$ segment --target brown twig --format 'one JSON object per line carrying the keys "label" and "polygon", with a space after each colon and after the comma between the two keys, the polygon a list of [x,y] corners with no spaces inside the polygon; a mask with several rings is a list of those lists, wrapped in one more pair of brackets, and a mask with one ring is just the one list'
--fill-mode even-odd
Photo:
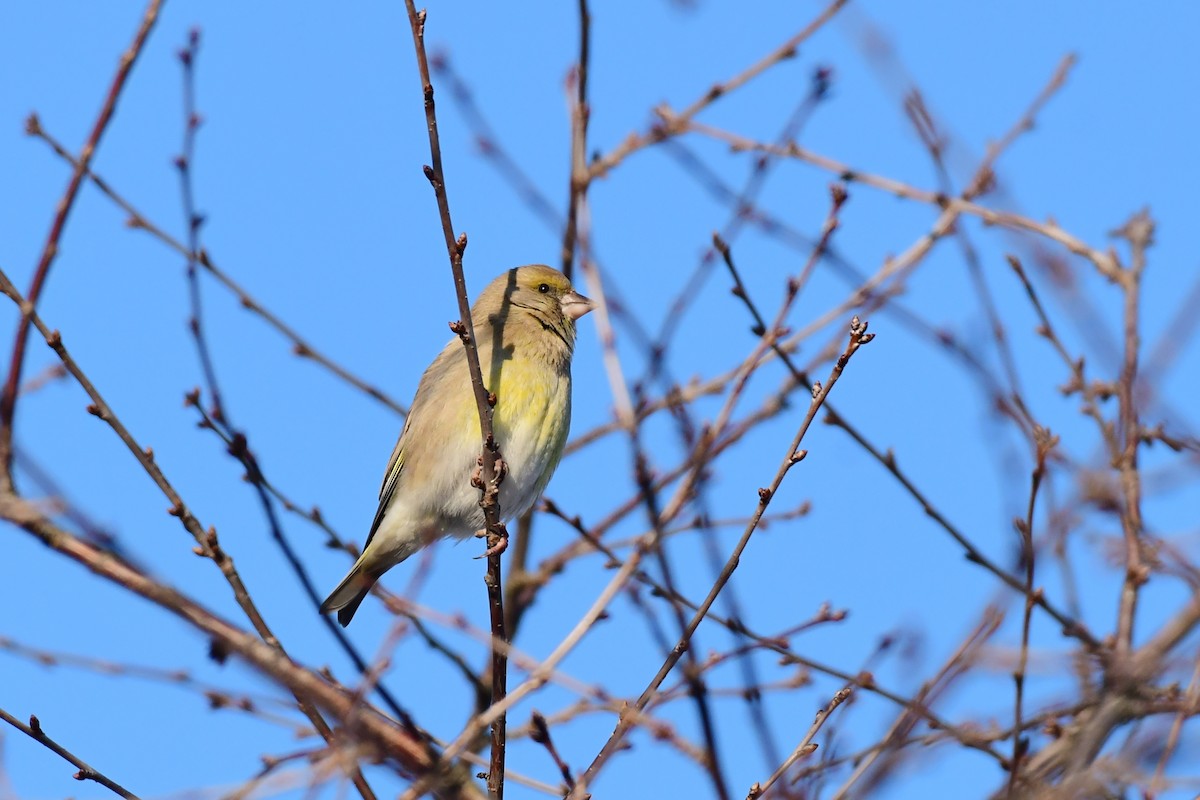
{"label": "brown twig", "polygon": [[66,189],[58,204],[53,222],[26,295],[29,306],[21,308],[22,313],[15,336],[6,381],[0,397],[0,459],[4,481],[11,482],[13,425],[30,325],[29,313],[36,308],[53,262],[58,253],[60,239],[89,165],[114,113],[118,99],[159,15],[162,0],[150,0],[130,46],[122,55],[99,114],[83,147]]}
{"label": "brown twig", "polygon": [[578,0],[579,34],[578,59],[572,76],[575,92],[571,109],[571,138],[570,143],[571,167],[566,218],[560,257],[563,272],[568,278],[572,277],[578,233],[580,200],[586,195],[591,179],[586,159],[588,126],[591,112],[588,96],[588,82],[590,55],[590,37],[591,17],[587,0]]}
{"label": "brown twig", "polygon": [[100,784],[127,800],[141,800],[138,796],[82,760],[46,734],[37,716],[30,716],[28,726],[21,722],[6,711],[0,707],[0,719],[8,723],[79,769],[73,776],[78,781],[90,780]]}
{"label": "brown twig", "polygon": [[1200,656],[1195,661],[1195,665],[1185,693],[1185,704],[1174,717],[1148,788],[1148,797],[1154,797],[1165,788],[1164,773],[1178,747],[1184,723],[1200,706]]}
{"label": "brown twig", "polygon": [[[195,262],[237,298],[242,307],[258,317],[290,342],[295,355],[312,361],[357,390],[371,397],[401,416],[407,414],[407,408],[379,388],[356,375],[324,353],[261,303],[219,266],[207,249],[201,248],[196,254]],[[86,174],[96,188],[128,216],[127,227],[144,231],[169,248],[185,258],[189,257],[189,247],[151,221],[99,174],[88,168]],[[37,116],[31,116],[26,125],[26,132],[44,142],[61,158],[75,168],[79,162],[42,126]]]}
{"label": "brown twig", "polygon": [[[429,761],[425,743],[414,738],[374,708],[358,704],[352,694],[331,684],[315,671],[300,666],[275,646],[221,618],[186,594],[152,579],[52,524],[26,501],[11,494],[0,492],[0,517],[24,529],[45,545],[100,577],[154,603],[213,640],[213,653],[240,656],[256,671],[286,686],[304,707],[315,705],[325,709],[338,719],[353,720],[354,730],[372,752],[397,763],[416,774],[429,775],[436,766]],[[438,783],[447,797],[478,798],[480,794],[461,771],[438,771]]]}
{"label": "brown twig", "polygon": [[[179,518],[185,529],[196,540],[195,554],[214,561],[230,586],[235,599],[263,641],[278,652],[281,657],[287,658],[285,651],[259,611],[235,566],[233,559],[220,544],[216,529],[212,526],[206,530],[188,508],[157,464],[150,448],[140,446],[64,346],[61,333],[50,330],[22,296],[5,273],[0,269],[0,290],[24,310],[26,315],[67,369],[92,400],[87,411],[102,420],[109,426],[171,503],[168,513]],[[297,703],[326,742],[332,738],[332,731],[317,708],[302,694],[296,694]],[[355,785],[365,800],[374,800],[374,794],[354,766],[351,771]],[[6,472],[8,484],[0,488],[0,501],[22,502],[11,489],[11,475]],[[9,519],[19,524],[25,521],[24,517]]]}
{"label": "brown twig", "polygon": [[[870,342],[874,335],[867,333],[865,324],[856,317],[851,321],[849,342],[834,367],[826,384],[815,391],[807,413],[770,485],[759,490],[759,502],[755,512],[710,591],[691,620],[676,646],[633,706],[637,710],[643,709],[653,696],[662,682],[682,656],[696,630],[723,587],[731,577],[761,517],[791,467],[800,462],[806,454],[798,448],[812,421],[850,359],[861,346]],[[569,797],[578,800],[603,766],[617,750],[632,725],[630,717],[624,715]]]}
{"label": "brown twig", "polygon": [[[322,599],[311,577],[292,544],[286,536],[271,498],[282,496],[267,479],[254,452],[250,449],[247,434],[234,428],[228,412],[223,412],[219,419],[216,412],[221,408],[215,401],[211,412],[205,411],[197,392],[188,395],[186,403],[195,409],[200,418],[199,426],[213,431],[225,444],[227,453],[245,469],[244,478],[254,489],[264,513],[272,540],[276,543],[314,610],[319,610]],[[366,676],[370,668],[366,660],[346,634],[344,628],[328,615],[318,614],[319,619],[351,661],[360,675]],[[391,713],[406,726],[410,733],[420,738],[426,735],[389,689],[377,681],[373,687]],[[336,535],[320,517],[309,512],[304,516],[322,527],[337,541]],[[431,749],[431,759],[436,756]]]}
{"label": "brown twig", "polygon": [[[825,422],[842,428],[864,449],[886,468],[923,507],[927,515],[933,519],[963,547],[969,560],[982,566],[1015,589],[1021,591],[1021,582],[990,559],[950,522],[900,470],[893,453],[881,451],[870,442],[831,405],[827,405]],[[1099,643],[1080,622],[1061,612],[1042,595],[1037,595],[1037,604],[1058,621],[1069,634],[1078,638],[1094,650],[1099,650]],[[756,305],[745,290],[728,248],[718,241],[717,246],[725,259],[735,282],[734,294],[742,300],[755,320],[755,332],[763,328],[764,320]],[[799,383],[808,384],[808,378],[805,372],[795,365],[785,347],[780,343],[773,343],[772,348]],[[827,222],[822,241],[826,241],[837,225]],[[834,196],[836,202],[838,194],[835,189]]]}
{"label": "brown twig", "polygon": [[569,790],[574,789],[575,782],[569,767],[562,758],[554,745],[546,719],[541,713],[536,710],[532,712],[531,721],[532,731],[530,735],[532,740],[544,747],[553,760]]}
{"label": "brown twig", "polygon": [[[861,183],[902,198],[940,207],[946,212],[972,215],[987,223],[1036,234],[1059,244],[1073,254],[1080,256],[1091,262],[1100,274],[1112,281],[1119,282],[1120,267],[1112,254],[1094,248],[1064,229],[1052,220],[1040,222],[1012,212],[994,210],[969,200],[944,196],[940,193],[914,187],[901,181],[854,169],[847,164],[811,151],[794,143],[784,147],[765,144],[712,126],[689,121],[686,129],[729,143],[735,151],[761,152],[793,158],[833,173],[846,183]],[[673,120],[673,111],[659,108],[659,113]]]}
{"label": "brown twig", "polygon": [[1024,565],[1025,575],[1021,640],[1017,666],[1013,673],[1015,689],[1014,706],[1014,732],[1009,774],[1008,794],[1010,798],[1016,796],[1023,761],[1029,745],[1028,739],[1021,736],[1025,682],[1028,662],[1032,615],[1036,600],[1034,587],[1035,565],[1036,558],[1033,535],[1034,515],[1038,493],[1046,474],[1047,460],[1059,439],[1047,430],[1039,426],[1035,430],[1036,443],[1034,468],[1032,472],[1029,496],[1025,519],[1015,519],[1014,525],[1020,538],[1021,552],[1021,561]]}
{"label": "brown twig", "polygon": [[[860,781],[868,785],[858,793],[869,795],[873,776],[876,782],[886,776],[888,769],[879,763],[889,753],[896,753],[910,741],[912,732],[920,719],[925,719],[933,730],[942,729],[930,715],[928,710],[955,680],[966,673],[978,657],[979,650],[998,630],[1003,620],[1003,614],[997,609],[990,607],[983,612],[982,619],[966,637],[932,677],[924,682],[912,699],[882,737],[877,745],[853,760],[854,770],[831,796],[831,800],[845,800]],[[1004,760],[998,751],[987,747],[988,741],[999,741],[1000,737],[988,738],[970,726],[962,726],[947,732],[963,744],[991,755],[1003,766]]]}
{"label": "brown twig", "polygon": [[632,133],[619,145],[607,154],[593,160],[590,166],[590,180],[601,178],[635,152],[686,130],[690,120],[721,97],[726,96],[774,66],[795,56],[798,47],[831,20],[848,0],[833,0],[806,26],[770,53],[727,81],[715,83],[702,95],[664,124],[655,126],[645,134]]}
{"label": "brown twig", "polygon": [[[485,577],[493,637],[491,668],[493,708],[502,701],[506,694],[507,658],[505,649],[497,646],[496,642],[506,643],[501,555],[509,536],[500,518],[499,497],[500,470],[496,464],[500,458],[500,443],[495,440],[492,418],[495,399],[483,382],[462,262],[467,240],[465,233],[456,237],[451,217],[443,167],[434,96],[424,41],[425,11],[417,12],[413,0],[405,0],[423,93],[432,166],[425,167],[425,174],[434,191],[456,291],[460,318],[452,327],[463,343],[482,433],[482,444],[480,481],[481,497],[480,504],[486,519],[488,569]],[[493,722],[491,730],[491,763],[487,780],[489,795],[496,800],[503,800],[506,718],[502,713]]]}
{"label": "brown twig", "polygon": [[[613,598],[637,570],[650,544],[647,539],[620,568],[597,598],[573,628],[546,658],[532,668],[529,677],[514,690],[507,693],[504,698],[495,702],[483,713],[475,716],[454,741],[443,750],[443,759],[452,759],[468,747],[478,733],[486,728],[518,702],[544,685],[560,663],[593,627]],[[401,796],[401,800],[415,800],[431,789],[432,781],[428,779],[416,782]],[[507,653],[512,646],[505,642],[497,642],[493,635],[492,646]]]}
{"label": "brown twig", "polygon": [[1128,268],[1120,273],[1119,284],[1123,292],[1123,355],[1120,375],[1117,382],[1119,450],[1111,454],[1120,478],[1123,502],[1120,515],[1125,545],[1125,575],[1120,598],[1116,635],[1116,651],[1120,655],[1129,653],[1133,646],[1134,624],[1140,587],[1149,579],[1149,571],[1143,560],[1141,537],[1144,529],[1141,505],[1141,476],[1138,466],[1138,452],[1142,444],[1136,393],[1139,354],[1141,349],[1140,318],[1141,283],[1146,264],[1146,251],[1153,244],[1155,225],[1146,209],[1132,216],[1114,235],[1127,239],[1131,250]]}
{"label": "brown twig", "polygon": [[833,711],[850,697],[854,690],[854,686],[849,684],[836,692],[827,705],[817,713],[813,723],[800,742],[789,756],[765,782],[752,784],[745,800],[756,800],[765,795],[778,780],[799,760],[815,752],[818,746],[812,741]]}

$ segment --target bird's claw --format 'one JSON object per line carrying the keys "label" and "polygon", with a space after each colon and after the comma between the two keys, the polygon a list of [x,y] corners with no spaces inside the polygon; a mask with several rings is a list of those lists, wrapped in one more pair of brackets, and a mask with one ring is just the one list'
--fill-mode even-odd
{"label": "bird's claw", "polygon": [[509,540],[507,534],[497,538],[496,542],[492,545],[483,553],[474,558],[478,559],[488,558],[494,555],[499,555],[506,551]]}

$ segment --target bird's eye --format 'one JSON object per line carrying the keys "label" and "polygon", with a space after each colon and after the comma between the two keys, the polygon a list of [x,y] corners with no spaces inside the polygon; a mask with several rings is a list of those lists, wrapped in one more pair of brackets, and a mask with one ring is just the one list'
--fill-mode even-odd
{"label": "bird's eye", "polygon": [[547,283],[543,283],[538,286],[538,292],[545,294],[550,291],[550,287]]}

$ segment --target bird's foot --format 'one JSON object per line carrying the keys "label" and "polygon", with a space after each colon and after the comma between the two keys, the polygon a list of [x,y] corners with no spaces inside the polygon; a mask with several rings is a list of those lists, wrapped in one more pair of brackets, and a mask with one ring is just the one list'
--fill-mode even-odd
{"label": "bird's foot", "polygon": [[477,559],[481,559],[488,558],[494,555],[499,555],[506,551],[509,540],[508,534],[495,537],[495,542],[489,546],[485,552],[475,557]]}

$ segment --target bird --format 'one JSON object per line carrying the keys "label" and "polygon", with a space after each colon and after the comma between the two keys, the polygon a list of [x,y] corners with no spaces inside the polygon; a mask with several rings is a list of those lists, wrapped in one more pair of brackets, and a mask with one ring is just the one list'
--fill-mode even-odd
{"label": "bird", "polygon": [[[576,336],[576,321],[595,307],[593,302],[575,290],[562,271],[538,264],[517,267],[499,275],[481,292],[470,312],[484,385],[494,395],[493,428],[505,470],[498,497],[501,519],[508,522],[529,510],[545,488],[563,455],[571,418],[571,364]],[[360,557],[320,607],[322,615],[336,611],[339,624],[346,626],[382,574],[433,542],[448,536],[463,540],[486,528],[478,490],[471,477],[478,472],[482,447],[481,427],[464,345],[457,336],[448,343],[424,373],[384,475],[377,510]]]}

